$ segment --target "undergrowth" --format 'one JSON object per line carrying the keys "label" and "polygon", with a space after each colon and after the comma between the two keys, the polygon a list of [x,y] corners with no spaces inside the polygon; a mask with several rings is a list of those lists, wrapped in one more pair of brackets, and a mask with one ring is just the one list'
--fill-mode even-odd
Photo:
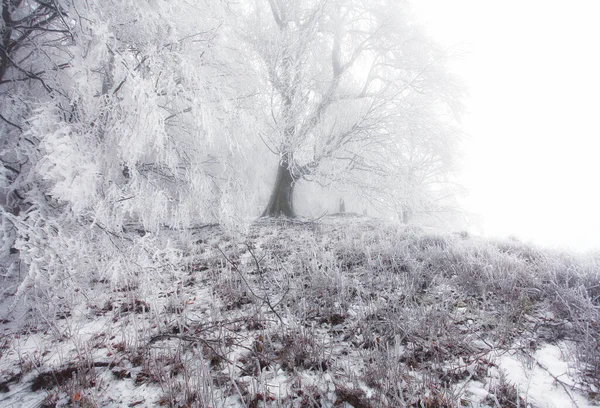
{"label": "undergrowth", "polygon": [[[0,340],[0,390],[10,396],[10,390],[23,384],[50,404],[74,404],[84,397],[93,406],[111,405],[104,395],[116,382],[155,391],[149,394],[121,391],[114,401],[132,406],[260,406],[289,407],[346,406],[361,407],[524,406],[527,396],[507,380],[498,363],[498,356],[510,351],[532,356],[543,344],[561,345],[570,349],[577,383],[562,384],[596,402],[600,385],[600,258],[540,249],[514,240],[490,241],[463,234],[429,233],[419,229],[388,225],[366,218],[358,221],[338,220],[298,223],[257,222],[246,236],[231,236],[214,227],[186,233],[185,240],[177,241],[177,231],[169,231],[171,244],[125,275],[97,276],[66,296],[47,287],[36,288],[22,299],[29,317],[19,321],[16,307],[3,318],[3,336]],[[37,292],[44,298],[64,299],[64,305],[53,305],[50,313],[36,315],[35,305]],[[476,398],[470,386],[481,383],[485,395]]]}

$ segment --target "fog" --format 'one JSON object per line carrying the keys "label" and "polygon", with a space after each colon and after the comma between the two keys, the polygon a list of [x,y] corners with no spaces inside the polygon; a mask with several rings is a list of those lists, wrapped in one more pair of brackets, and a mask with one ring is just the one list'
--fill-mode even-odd
{"label": "fog", "polygon": [[275,407],[537,406],[556,407],[597,405],[600,386],[600,243],[598,138],[600,0],[583,2],[447,0],[101,0],[3,0],[0,9],[0,406]]}
{"label": "fog", "polygon": [[[120,231],[131,222],[157,234],[164,226],[181,228],[216,223],[240,232],[259,217],[317,218],[325,214],[346,212],[427,227],[471,231],[488,236],[513,236],[540,244],[584,250],[600,247],[598,204],[595,176],[600,170],[596,157],[600,127],[596,120],[600,65],[596,50],[600,29],[595,22],[600,8],[596,1],[579,1],[566,7],[563,2],[491,2],[426,0],[415,1],[412,10],[403,2],[383,0],[376,2],[276,1],[208,5],[204,2],[149,2],[146,8],[114,0],[112,6],[80,2],[87,9],[86,26],[58,18],[69,10],[79,16],[79,0],[63,1],[59,7],[37,2],[39,11],[19,2],[4,11],[5,55],[0,64],[0,201],[2,228],[8,242],[40,233],[39,225],[80,225],[80,220]],[[39,14],[48,16],[42,28],[36,24]],[[30,211],[42,217],[43,223],[30,218]],[[24,30],[16,21],[27,21],[31,26]],[[23,41],[35,32],[37,41]]]}
{"label": "fog", "polygon": [[464,206],[484,217],[483,233],[492,236],[514,236],[547,246],[565,247],[582,250],[600,247],[600,216],[598,209],[600,203],[597,179],[600,169],[597,153],[600,147],[600,125],[598,118],[600,83],[600,58],[597,52],[600,27],[597,23],[600,7],[597,1],[558,2],[554,1],[505,1],[500,3],[471,0],[420,0],[412,6],[417,17],[433,37],[454,52],[463,54],[451,67],[466,82],[470,95],[465,101],[467,111],[463,118],[463,127],[468,136],[463,146],[463,167],[462,180],[470,193],[464,200]]}

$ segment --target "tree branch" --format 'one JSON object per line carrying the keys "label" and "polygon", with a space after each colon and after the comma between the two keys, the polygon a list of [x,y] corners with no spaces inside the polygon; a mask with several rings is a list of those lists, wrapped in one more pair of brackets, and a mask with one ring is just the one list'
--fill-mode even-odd
{"label": "tree branch", "polygon": [[285,29],[285,25],[282,17],[282,13],[279,9],[278,11],[275,2],[275,0],[268,0],[272,13],[276,23],[281,30]]}
{"label": "tree branch", "polygon": [[1,114],[0,115],[0,119],[1,119],[8,124],[16,128],[20,131],[22,132],[23,130],[20,126],[12,122],[7,119]]}

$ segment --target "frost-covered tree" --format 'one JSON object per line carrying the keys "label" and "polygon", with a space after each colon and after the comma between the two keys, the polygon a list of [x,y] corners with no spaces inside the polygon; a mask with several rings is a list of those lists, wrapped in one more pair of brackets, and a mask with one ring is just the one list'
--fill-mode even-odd
{"label": "frost-covered tree", "polygon": [[439,112],[433,111],[428,106],[422,106],[418,114],[411,117],[400,117],[396,125],[396,132],[401,136],[396,138],[390,149],[396,153],[390,159],[390,168],[386,188],[393,210],[404,223],[430,217],[441,219],[447,218],[447,214],[457,211],[456,199],[463,189],[453,181],[457,168],[457,156],[460,131],[453,125],[438,118]]}
{"label": "frost-covered tree", "polygon": [[23,198],[14,184],[17,178],[29,166],[16,153],[21,143],[34,143],[23,136],[26,118],[31,111],[31,100],[45,98],[56,91],[55,79],[57,71],[68,68],[68,55],[63,54],[64,44],[70,44],[72,40],[70,28],[66,21],[64,1],[3,0],[0,7],[0,156],[2,167],[0,171],[0,203],[5,210],[13,214],[19,213]]}
{"label": "frost-covered tree", "polygon": [[[442,116],[459,108],[457,97],[460,93],[443,67],[446,56],[407,18],[405,2],[379,0],[374,2],[309,0],[299,1],[268,0],[244,9],[249,22],[245,28],[246,38],[254,47],[258,56],[257,71],[262,72],[266,89],[264,93],[265,115],[268,128],[262,140],[279,159],[276,180],[264,216],[294,216],[293,198],[295,185],[301,179],[330,182],[381,186],[382,177],[390,176],[392,158],[400,152],[396,148],[404,136],[402,127],[447,126]],[[426,106],[428,112],[438,112],[437,116],[420,116]]]}
{"label": "frost-covered tree", "polygon": [[[67,22],[64,1],[3,0],[0,6],[1,12],[0,30],[1,34],[0,53],[0,231],[2,242],[0,249],[0,272],[5,281],[12,277],[21,275],[19,269],[28,270],[27,264],[21,262],[20,254],[16,254],[15,240],[43,244],[28,234],[21,234],[38,221],[35,213],[31,216],[26,212],[31,209],[31,200],[46,199],[44,194],[27,195],[35,188],[28,176],[33,167],[39,141],[27,133],[30,118],[37,106],[60,95],[59,74],[69,67],[69,56],[64,47],[72,45],[71,28]],[[3,285],[3,291],[15,289],[10,285]],[[42,227],[44,223],[38,222],[38,226]]]}
{"label": "frost-covered tree", "polygon": [[[7,71],[0,96],[5,128],[10,128],[11,141],[2,145],[2,161],[17,172],[3,171],[3,189],[14,192],[19,199],[18,207],[6,205],[2,207],[2,228],[5,237],[2,256],[3,276],[17,275],[16,267],[22,268],[21,292],[34,288],[53,288],[46,293],[51,298],[79,280],[88,280],[98,275],[116,280],[133,269],[152,264],[151,256],[161,251],[153,247],[162,229],[184,227],[203,222],[235,223],[246,208],[235,198],[246,184],[243,170],[231,171],[232,163],[244,162],[247,151],[244,138],[236,138],[244,114],[245,94],[252,92],[243,76],[243,60],[233,48],[226,47],[228,10],[217,7],[207,7],[204,2],[150,0],[137,2],[66,0],[49,2],[60,10],[61,30],[47,26],[36,35],[29,35],[30,47],[41,55],[28,59],[27,47],[16,48],[9,61],[28,61],[26,68],[40,78],[18,77],[25,73],[13,64]],[[37,2],[6,2],[13,15],[30,12]]]}

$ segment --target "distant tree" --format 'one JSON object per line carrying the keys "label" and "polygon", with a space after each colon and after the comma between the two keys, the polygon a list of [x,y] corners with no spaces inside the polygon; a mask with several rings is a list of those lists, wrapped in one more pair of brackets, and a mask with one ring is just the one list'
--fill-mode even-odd
{"label": "distant tree", "polygon": [[458,153],[458,144],[460,140],[460,131],[450,123],[445,123],[435,116],[440,114],[427,106],[422,106],[416,118],[416,124],[409,117],[396,122],[398,136],[394,146],[389,148],[396,153],[389,160],[390,166],[389,173],[395,175],[388,180],[385,190],[394,209],[403,223],[408,223],[415,219],[426,217],[434,217],[443,218],[459,209],[456,203],[456,197],[462,193],[462,189],[453,179],[457,169]]}
{"label": "distant tree", "polygon": [[[362,183],[368,190],[374,183],[381,187],[381,180],[391,175],[390,159],[399,151],[394,148],[403,135],[397,132],[399,120],[418,128],[432,117],[417,117],[424,106],[443,115],[459,108],[457,97],[460,93],[442,66],[446,56],[411,23],[403,11],[406,6],[403,2],[383,0],[372,2],[309,0],[301,1],[269,0],[259,3],[248,12],[247,40],[255,47],[268,89],[264,92],[268,130],[262,139],[279,160],[274,186],[263,216],[294,216],[294,191],[296,183],[302,179],[328,183]],[[446,125],[434,118],[438,126]]]}

